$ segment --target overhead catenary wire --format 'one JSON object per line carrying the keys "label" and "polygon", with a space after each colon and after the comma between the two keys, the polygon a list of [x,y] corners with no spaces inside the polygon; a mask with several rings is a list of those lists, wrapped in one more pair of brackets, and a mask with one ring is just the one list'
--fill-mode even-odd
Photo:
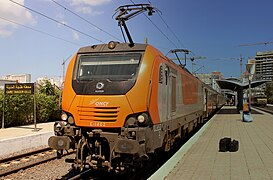
{"label": "overhead catenary wire", "polygon": [[[185,46],[181,41],[176,34],[171,28],[168,24],[164,19],[160,13],[161,12],[156,11],[163,23],[166,25],[167,29],[169,29],[169,30],[176,39],[181,46],[181,47],[185,47]],[[152,4],[150,0],[146,0],[151,4]]]}
{"label": "overhead catenary wire", "polygon": [[[154,25],[152,26],[155,26],[158,31],[171,43],[174,47],[178,48],[176,44],[161,30],[146,14],[142,14]],[[135,4],[133,0],[129,0],[134,4]]]}
{"label": "overhead catenary wire", "polygon": [[49,36],[53,38],[61,40],[74,45],[79,46],[81,45],[74,42],[64,39],[48,33],[40,30],[36,29],[33,28],[19,23],[2,17],[0,17],[0,19],[4,20],[11,23],[21,26],[36,32],[43,34],[47,36]]}
{"label": "overhead catenary wire", "polygon": [[[188,49],[182,42],[176,34],[171,28],[168,24],[164,19],[161,14],[157,11],[156,11],[162,21],[166,26],[172,34],[176,39],[181,47],[185,47],[183,48]],[[194,56],[198,56],[191,50],[190,53]],[[149,0],[147,0],[148,2],[148,3],[152,4],[153,3]],[[131,2],[133,3],[132,0]]]}
{"label": "overhead catenary wire", "polygon": [[160,18],[166,26],[176,39],[182,47],[186,47],[185,46],[180,40],[178,37],[170,27],[160,14],[161,13],[156,13],[158,14]]}
{"label": "overhead catenary wire", "polygon": [[53,2],[64,9],[77,17],[86,22],[90,25],[96,28],[110,36],[115,39],[119,41],[123,41],[121,40],[117,37],[104,30],[98,26],[88,20],[84,18],[78,14],[69,9],[63,5],[59,3],[54,0],[51,1]]}
{"label": "overhead catenary wire", "polygon": [[48,16],[42,13],[35,10],[24,5],[12,0],[9,0],[9,1],[22,7],[31,11],[44,17],[52,21],[62,25],[81,34],[91,38],[99,42],[104,43],[103,41],[88,34],[77,29],[62,22]]}

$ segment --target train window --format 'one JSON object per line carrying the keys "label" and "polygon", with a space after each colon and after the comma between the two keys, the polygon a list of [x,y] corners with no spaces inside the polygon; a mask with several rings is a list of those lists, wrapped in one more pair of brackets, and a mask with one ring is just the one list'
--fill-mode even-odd
{"label": "train window", "polygon": [[123,80],[134,79],[138,71],[139,65],[140,59],[141,61],[141,55],[143,54],[137,53],[128,53],[124,54],[111,54],[89,55],[81,55],[78,59],[78,69],[75,76],[78,80],[91,80],[100,79],[119,80]]}
{"label": "train window", "polygon": [[161,83],[162,85],[163,81],[163,66],[161,65],[159,69],[159,83]]}

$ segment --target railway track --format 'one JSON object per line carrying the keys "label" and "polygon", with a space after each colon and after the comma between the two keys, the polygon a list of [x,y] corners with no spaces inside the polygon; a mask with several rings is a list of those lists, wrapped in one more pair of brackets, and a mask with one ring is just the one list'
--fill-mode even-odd
{"label": "railway track", "polygon": [[[57,155],[56,150],[52,150],[51,148],[46,148],[42,149],[26,153],[10,157],[3,159],[0,160],[0,176],[5,176],[19,171],[25,169],[35,166],[39,164],[44,163],[48,161],[53,160],[57,158]],[[73,152],[68,152],[63,155],[64,156],[71,154]]]}
{"label": "railway track", "polygon": [[272,106],[268,106],[264,107],[252,106],[257,109],[268,113],[273,114],[273,107]]}

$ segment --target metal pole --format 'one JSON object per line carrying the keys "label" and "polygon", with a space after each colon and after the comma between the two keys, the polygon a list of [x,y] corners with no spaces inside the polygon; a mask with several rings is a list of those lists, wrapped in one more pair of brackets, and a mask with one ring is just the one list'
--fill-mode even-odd
{"label": "metal pole", "polygon": [[129,42],[130,47],[133,47],[134,45],[134,43],[129,31],[124,20],[121,20],[121,24],[124,28],[125,32],[127,35]]}
{"label": "metal pole", "polygon": [[37,131],[37,127],[36,116],[36,83],[34,83],[34,131]]}
{"label": "metal pole", "polygon": [[251,84],[250,75],[249,77],[249,103],[251,106],[251,96],[252,98],[251,91]]}
{"label": "metal pole", "polygon": [[63,68],[63,72],[62,79],[61,89],[63,89],[65,77],[65,64],[69,59],[72,55],[72,54],[69,56],[65,59],[64,58],[62,64]]}
{"label": "metal pole", "polygon": [[186,66],[186,52],[184,52],[185,58],[185,65],[183,66]]}
{"label": "metal pole", "polygon": [[192,73],[193,75],[194,67],[194,62],[192,60]]}
{"label": "metal pole", "polygon": [[63,74],[61,87],[62,86],[61,88],[63,88],[63,85],[65,76],[65,60],[63,58],[63,64],[62,62],[63,68]]}
{"label": "metal pole", "polygon": [[5,112],[4,114],[5,104],[5,94],[4,92],[3,99],[3,106],[2,119],[2,129],[4,129],[4,120],[5,120],[4,116]]}

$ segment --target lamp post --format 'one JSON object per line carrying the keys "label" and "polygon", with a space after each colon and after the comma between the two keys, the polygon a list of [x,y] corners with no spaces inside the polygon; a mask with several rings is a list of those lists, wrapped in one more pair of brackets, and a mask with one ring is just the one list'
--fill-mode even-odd
{"label": "lamp post", "polygon": [[5,93],[4,91],[3,100],[3,105],[2,109],[3,107],[2,116],[2,127],[0,128],[4,129],[4,125],[5,117],[4,119],[5,113]]}
{"label": "lamp post", "polygon": [[63,90],[63,85],[65,77],[65,64],[68,59],[69,61],[69,58],[73,55],[68,56],[65,60],[64,58],[62,64],[63,68],[63,72],[62,83],[62,87],[61,87]]}
{"label": "lamp post", "polygon": [[248,77],[248,84],[249,82],[248,87],[248,91],[249,93],[248,98],[250,105],[251,103],[252,94],[251,89],[251,82],[253,78],[254,74],[253,70],[254,68],[253,64],[247,64],[246,69],[247,69]]}

